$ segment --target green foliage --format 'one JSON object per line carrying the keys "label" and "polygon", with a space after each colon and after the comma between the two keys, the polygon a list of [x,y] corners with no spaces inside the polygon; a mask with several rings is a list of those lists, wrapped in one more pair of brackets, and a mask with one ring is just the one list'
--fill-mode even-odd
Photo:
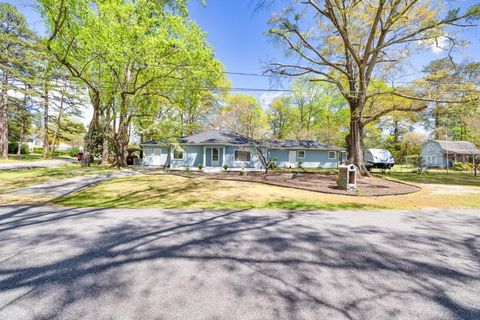
{"label": "green foliage", "polygon": [[69,156],[72,157],[76,157],[76,155],[80,152],[80,148],[78,147],[72,147],[69,151]]}
{"label": "green foliage", "polygon": [[203,164],[201,163],[199,163],[198,166],[197,166],[200,171],[203,169]]}
{"label": "green foliage", "polygon": [[345,135],[347,134],[349,125],[349,111],[344,98],[334,86],[328,84],[311,82],[309,78],[305,77],[294,81],[292,85],[293,93],[281,97],[274,100],[269,106],[266,113],[274,138],[283,139],[315,139],[324,143],[342,146],[345,145]]}
{"label": "green foliage", "polygon": [[[17,154],[18,150],[18,143],[16,142],[10,142],[8,145],[8,153],[11,154]],[[21,149],[21,154],[29,154],[29,148],[27,144],[22,144]]]}
{"label": "green foliage", "polygon": [[229,165],[225,164],[223,166],[224,171],[227,171],[228,170],[228,166]]}
{"label": "green foliage", "polygon": [[257,139],[265,135],[268,126],[266,117],[260,105],[255,97],[242,94],[238,94],[227,97],[226,101],[227,105],[221,109],[216,120],[216,127],[232,131],[253,139]]}
{"label": "green foliage", "polygon": [[35,147],[37,148],[33,148],[33,153],[39,154],[43,154],[44,152],[44,148],[42,147]]}

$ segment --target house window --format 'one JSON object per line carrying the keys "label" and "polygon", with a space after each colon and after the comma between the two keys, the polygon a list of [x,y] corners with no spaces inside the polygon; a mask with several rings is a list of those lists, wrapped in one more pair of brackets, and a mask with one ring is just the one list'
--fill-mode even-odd
{"label": "house window", "polygon": [[145,157],[149,157],[153,156],[153,149],[151,148],[146,148],[144,149]]}
{"label": "house window", "polygon": [[155,148],[154,151],[155,156],[161,156],[161,149],[159,148]]}
{"label": "house window", "polygon": [[251,159],[251,155],[249,151],[236,150],[235,153],[235,161],[249,162]]}
{"label": "house window", "polygon": [[328,154],[328,159],[336,159],[336,151],[329,151]]}
{"label": "house window", "polygon": [[183,160],[184,158],[184,152],[179,150],[174,150],[174,157],[173,155],[174,160]]}
{"label": "house window", "polygon": [[305,157],[305,151],[303,150],[298,150],[297,153],[297,158],[302,159],[306,158]]}

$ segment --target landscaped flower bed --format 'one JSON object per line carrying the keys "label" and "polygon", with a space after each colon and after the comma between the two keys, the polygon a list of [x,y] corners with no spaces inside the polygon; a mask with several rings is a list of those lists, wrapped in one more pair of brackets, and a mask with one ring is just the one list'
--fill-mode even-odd
{"label": "landscaped flower bed", "polygon": [[416,186],[373,176],[371,177],[359,177],[357,180],[357,190],[342,190],[337,185],[335,174],[328,172],[314,173],[310,172],[298,173],[294,173],[272,172],[267,174],[258,172],[233,172],[211,173],[191,172],[192,177],[201,177],[211,179],[233,180],[259,182],[274,185],[326,193],[357,196],[378,196],[407,194],[419,191],[421,188]]}

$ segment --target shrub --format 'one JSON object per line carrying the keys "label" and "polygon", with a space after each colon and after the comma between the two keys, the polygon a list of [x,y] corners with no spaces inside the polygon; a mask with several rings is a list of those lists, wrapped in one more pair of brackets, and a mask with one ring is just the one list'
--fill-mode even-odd
{"label": "shrub", "polygon": [[272,170],[274,170],[278,168],[277,160],[278,160],[277,158],[273,158],[269,165],[269,169]]}
{"label": "shrub", "polygon": [[223,168],[226,172],[228,168],[228,166],[229,165],[225,164],[224,163]]}
{"label": "shrub", "polygon": [[52,156],[56,157],[61,156],[68,156],[70,155],[68,150],[55,150],[52,154]]}
{"label": "shrub", "polygon": [[[18,143],[16,142],[12,142],[8,144],[8,153],[11,154],[16,154],[18,151]],[[21,149],[20,153],[23,154],[29,154],[29,148],[27,144],[23,144],[21,147]]]}
{"label": "shrub", "polygon": [[298,164],[298,168],[302,168],[303,162],[299,161]]}
{"label": "shrub", "polygon": [[37,148],[33,148],[33,153],[39,154],[43,154],[44,152],[44,148],[42,147],[35,147]]}
{"label": "shrub", "polygon": [[69,151],[69,156],[72,157],[76,157],[76,155],[80,152],[80,148],[78,147],[72,147]]}
{"label": "shrub", "polygon": [[198,165],[198,169],[201,171],[203,168],[203,164],[201,163],[199,164]]}
{"label": "shrub", "polygon": [[455,162],[457,163],[454,163],[453,168],[455,171],[463,171],[464,169],[463,164],[459,162]]}

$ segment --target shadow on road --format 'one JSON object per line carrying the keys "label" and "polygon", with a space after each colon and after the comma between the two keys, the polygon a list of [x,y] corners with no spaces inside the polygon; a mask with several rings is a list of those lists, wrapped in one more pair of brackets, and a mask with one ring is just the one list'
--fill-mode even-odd
{"label": "shadow on road", "polygon": [[406,213],[390,218],[388,213],[376,218],[364,213],[317,213],[285,211],[234,211],[79,209],[35,206],[2,206],[0,212],[0,319],[10,315],[19,306],[31,305],[20,318],[34,314],[39,318],[77,318],[99,312],[99,318],[133,318],[141,312],[143,318],[162,317],[179,319],[211,318],[282,319],[327,318],[343,319],[388,318],[429,318],[480,319],[478,294],[480,287],[480,217],[476,215],[434,212]]}

